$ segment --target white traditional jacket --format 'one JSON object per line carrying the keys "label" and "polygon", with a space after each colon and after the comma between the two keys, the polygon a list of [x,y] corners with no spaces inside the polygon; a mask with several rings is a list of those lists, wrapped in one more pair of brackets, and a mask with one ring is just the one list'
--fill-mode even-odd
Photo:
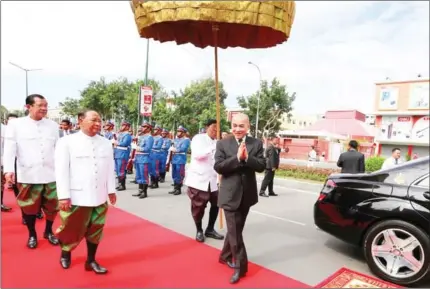
{"label": "white traditional jacket", "polygon": [[70,135],[64,137],[59,140],[55,152],[55,158],[57,189],[58,200],[71,199],[72,205],[91,207],[96,207],[106,202],[110,193],[115,193],[115,177],[114,168],[113,149],[110,141],[103,137],[98,135],[91,137],[81,132]]}
{"label": "white traditional jacket", "polygon": [[4,142],[4,151],[3,158],[4,173],[9,173],[14,172],[15,157],[17,160],[17,181],[20,183],[35,184],[45,184],[55,182],[55,173],[54,152],[56,143],[59,138],[58,124],[51,120],[45,118],[39,121],[35,121],[28,116],[15,119],[9,121],[5,131]]}
{"label": "white traditional jacket", "polygon": [[206,134],[198,134],[192,139],[191,146],[191,161],[187,168],[184,184],[187,186],[203,191],[207,191],[210,183],[211,192],[217,191],[218,187],[217,182],[218,176],[214,168],[215,159],[214,158],[216,147],[216,142],[218,141],[212,139]]}

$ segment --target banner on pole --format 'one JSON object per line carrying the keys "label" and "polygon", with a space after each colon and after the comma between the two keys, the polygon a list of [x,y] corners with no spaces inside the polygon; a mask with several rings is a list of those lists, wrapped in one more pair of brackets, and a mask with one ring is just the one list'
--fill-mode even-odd
{"label": "banner on pole", "polygon": [[141,86],[140,89],[140,114],[146,117],[152,117],[153,97],[153,91],[151,87],[147,86]]}

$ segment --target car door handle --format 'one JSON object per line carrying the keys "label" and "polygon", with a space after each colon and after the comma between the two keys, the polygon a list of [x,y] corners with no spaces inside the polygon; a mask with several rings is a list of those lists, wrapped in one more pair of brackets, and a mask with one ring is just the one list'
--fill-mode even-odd
{"label": "car door handle", "polygon": [[426,199],[430,200],[430,192],[424,192],[424,194],[423,194]]}

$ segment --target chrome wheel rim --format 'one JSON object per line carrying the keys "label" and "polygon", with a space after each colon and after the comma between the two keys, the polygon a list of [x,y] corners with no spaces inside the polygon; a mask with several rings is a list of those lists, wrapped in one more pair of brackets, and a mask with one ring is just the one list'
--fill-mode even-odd
{"label": "chrome wheel rim", "polygon": [[400,279],[411,277],[418,273],[423,267],[425,259],[424,249],[422,245],[416,237],[407,231],[400,229],[387,229],[380,232],[373,240],[371,247],[372,256],[373,260],[379,269],[389,276]]}

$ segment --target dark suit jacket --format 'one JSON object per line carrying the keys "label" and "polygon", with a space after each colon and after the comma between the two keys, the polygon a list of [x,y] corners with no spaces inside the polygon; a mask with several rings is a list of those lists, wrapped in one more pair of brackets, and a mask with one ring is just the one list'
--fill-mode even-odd
{"label": "dark suit jacket", "polygon": [[248,158],[246,162],[240,162],[237,157],[238,147],[238,143],[234,137],[221,140],[217,142],[216,149],[214,170],[222,175],[218,199],[218,206],[224,209],[231,211],[237,210],[242,203],[243,206],[250,207],[254,205],[258,202],[258,197],[256,177],[255,172],[263,172],[266,166],[263,145],[260,140],[247,136],[245,142],[248,153]]}
{"label": "dark suit jacket", "polygon": [[[64,136],[66,136],[66,135],[63,130],[59,130],[59,136],[60,138]],[[71,131],[70,129],[69,134],[73,134],[77,132],[78,131],[72,130]]]}
{"label": "dark suit jacket", "polygon": [[266,149],[266,169],[272,170],[273,169],[277,169],[279,166],[280,160],[279,149],[274,146],[271,144],[269,144]]}
{"label": "dark suit jacket", "polygon": [[364,173],[365,171],[365,158],[363,154],[355,150],[349,150],[349,151],[342,153],[339,158],[337,164],[337,166],[342,168],[340,173],[349,173],[353,174],[360,173]]}

